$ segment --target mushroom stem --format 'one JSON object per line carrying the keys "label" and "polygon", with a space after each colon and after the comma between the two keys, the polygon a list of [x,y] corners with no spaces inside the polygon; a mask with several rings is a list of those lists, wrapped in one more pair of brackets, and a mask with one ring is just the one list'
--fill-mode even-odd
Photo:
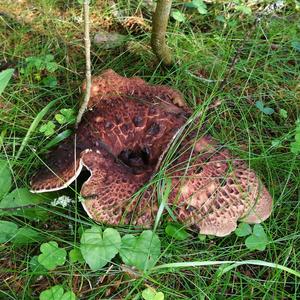
{"label": "mushroom stem", "polygon": [[84,100],[79,110],[76,122],[76,128],[77,128],[86,109],[90,98],[91,88],[91,65],[90,48],[91,44],[90,40],[90,36],[89,31],[90,33],[89,9],[89,5],[90,1],[88,0],[84,0],[83,4],[84,14],[84,36],[85,46],[86,68],[86,90]]}
{"label": "mushroom stem", "polygon": [[172,58],[170,50],[166,43],[166,32],[170,13],[172,2],[172,0],[157,0],[157,4],[152,20],[152,28],[151,43],[152,49],[156,56],[161,60],[164,65],[169,66],[172,64]]}

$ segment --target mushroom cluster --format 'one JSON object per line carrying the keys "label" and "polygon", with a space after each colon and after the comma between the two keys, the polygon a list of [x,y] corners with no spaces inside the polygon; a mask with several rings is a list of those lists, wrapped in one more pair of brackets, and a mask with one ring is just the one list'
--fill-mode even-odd
{"label": "mushroom cluster", "polygon": [[[90,171],[91,175],[81,188],[82,204],[88,215],[97,222],[109,224],[132,224],[148,227],[152,225],[158,208],[156,191],[149,182],[161,166],[162,161],[175,138],[181,133],[191,112],[185,103],[181,94],[167,86],[150,85],[139,78],[124,78],[110,69],[92,79],[91,99],[88,104],[88,108],[75,134],[67,139],[48,155],[45,166],[34,175],[31,181],[32,191],[36,193],[64,189],[73,182],[84,168]],[[172,209],[178,220],[204,234],[224,236],[236,229],[238,219],[250,223],[260,223],[270,216],[272,208],[272,198],[255,173],[241,160],[230,153],[225,147],[221,146],[209,135],[199,135],[196,123],[193,130],[180,139],[179,145],[166,170],[166,174],[171,180],[171,191],[169,195],[168,204]]]}

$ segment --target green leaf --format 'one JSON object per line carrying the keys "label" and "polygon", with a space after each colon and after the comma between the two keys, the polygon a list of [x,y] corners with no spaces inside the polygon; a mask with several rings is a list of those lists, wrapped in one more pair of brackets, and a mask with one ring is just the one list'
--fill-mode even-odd
{"label": "green leaf", "polygon": [[48,272],[48,270],[38,262],[38,257],[37,255],[32,257],[29,263],[30,270],[32,270],[34,272],[40,273],[44,273]]}
{"label": "green leaf", "polygon": [[63,296],[61,299],[62,300],[75,300],[77,299],[76,296],[73,291],[67,291]]}
{"label": "green leaf", "polygon": [[151,287],[147,288],[144,291],[143,289],[142,295],[143,299],[148,300],[153,300],[156,294],[156,290],[153,288],[149,288]]}
{"label": "green leaf", "polygon": [[153,300],[164,300],[164,294],[161,292],[157,292],[154,297]]}
{"label": "green leaf", "polygon": [[73,291],[68,291],[64,293],[64,290],[62,286],[60,285],[56,285],[49,289],[44,291],[40,294],[40,300],[75,300],[77,299],[76,296]]}
{"label": "green leaf", "polygon": [[4,215],[11,216],[20,216],[32,220],[44,220],[48,218],[49,214],[46,210],[41,207],[34,206],[43,202],[44,202],[44,197],[39,194],[34,194],[30,192],[27,188],[20,188],[14,190],[3,198],[3,199],[0,203],[0,216]]}
{"label": "green leaf", "polygon": [[97,226],[92,226],[91,228],[84,231],[81,238],[81,242],[80,249],[83,257],[89,266],[93,270],[98,270],[105,266],[109,262],[116,256],[119,251],[121,244],[121,238],[119,233],[116,229],[108,228],[102,233],[101,227]]}
{"label": "green leaf", "polygon": [[57,63],[55,62],[47,62],[45,66],[45,68],[48,72],[52,73],[55,72],[58,68],[59,67]]}
{"label": "green leaf", "polygon": [[46,86],[53,87],[57,86],[57,81],[56,77],[52,76],[48,76],[44,78],[43,77],[42,84]]}
{"label": "green leaf", "polygon": [[250,235],[252,232],[251,226],[249,224],[245,223],[240,223],[238,227],[235,231],[235,233],[238,237],[242,237]]}
{"label": "green leaf", "polygon": [[174,19],[179,22],[185,22],[186,20],[185,15],[178,10],[174,10],[176,11],[172,11],[171,15],[173,18]]}
{"label": "green leaf", "polygon": [[291,152],[297,155],[298,154],[300,154],[300,142],[298,141],[294,141],[296,142],[292,142],[290,146]]}
{"label": "green leaf", "polygon": [[55,124],[51,121],[49,121],[45,124],[44,124],[41,126],[39,131],[42,133],[44,133],[45,136],[50,136],[54,134],[55,132]]}
{"label": "green leaf", "polygon": [[13,74],[14,70],[15,69],[7,69],[0,72],[0,97],[6,87]]}
{"label": "green leaf", "polygon": [[258,109],[265,114],[270,115],[274,113],[274,110],[272,108],[266,107],[265,107],[263,102],[261,101],[257,101],[256,104],[255,104]]}
{"label": "green leaf", "polygon": [[202,242],[204,242],[206,239],[207,235],[203,234],[199,234],[198,237],[198,239]]}
{"label": "green leaf", "polygon": [[77,263],[75,262],[83,263],[85,261],[80,250],[81,249],[76,248],[72,249],[69,253],[69,259],[71,263]]}
{"label": "green leaf", "polygon": [[185,4],[186,7],[193,8],[197,9],[199,13],[204,15],[207,14],[207,6],[203,0],[193,0],[192,2],[186,3]]}
{"label": "green leaf", "polygon": [[17,231],[15,236],[13,240],[13,244],[18,244],[16,245],[25,244],[35,243],[40,241],[42,237],[37,231],[31,228],[27,227],[22,227]]}
{"label": "green leaf", "polygon": [[60,111],[62,115],[64,115],[68,121],[68,122],[72,120],[73,120],[75,112],[73,109],[61,109]]}
{"label": "green leaf", "polygon": [[60,124],[62,125],[66,123],[67,123],[67,121],[65,117],[61,114],[56,114],[55,117],[56,121]]}
{"label": "green leaf", "polygon": [[125,235],[122,239],[122,242],[120,251],[120,255],[124,263],[129,266],[133,266],[141,270],[150,269],[154,266],[160,255],[161,251],[160,249],[161,245],[159,237],[154,233],[150,230],[145,230],[147,231],[143,231],[139,237],[136,237],[130,234]]}
{"label": "green leaf", "polygon": [[2,197],[6,195],[9,191],[10,190],[12,181],[10,169],[7,161],[3,160],[0,160],[0,199],[1,201]]}
{"label": "green leaf", "polygon": [[291,45],[294,50],[295,48],[295,50],[300,52],[300,40],[295,40],[291,42]]}
{"label": "green leaf", "polygon": [[1,210],[0,208],[0,216],[19,216],[25,218],[29,220],[38,221],[43,220],[43,221],[47,220],[50,216],[48,210],[41,207],[34,207],[30,208],[23,208],[8,210]]}
{"label": "green leaf", "polygon": [[263,111],[262,112],[267,115],[270,115],[274,113],[274,109],[273,109],[269,107],[264,107]]}
{"label": "green leaf", "polygon": [[4,243],[9,241],[13,239],[15,236],[18,230],[18,225],[12,222],[4,221],[0,221],[0,243]]}
{"label": "green leaf", "polygon": [[54,270],[57,266],[61,266],[65,264],[66,258],[67,253],[65,249],[61,248],[59,248],[57,243],[55,241],[51,241],[47,243],[43,243],[40,247],[41,253],[38,258],[39,263],[43,265],[46,269],[50,270]]}
{"label": "green leaf", "polygon": [[255,105],[256,105],[257,108],[261,111],[263,111],[264,107],[264,105],[262,101],[256,101]]}
{"label": "green leaf", "polygon": [[61,109],[60,112],[62,113],[55,115],[55,119],[56,119],[58,123],[62,125],[66,123],[74,123],[76,120],[75,113],[73,109]]}
{"label": "green leaf", "polygon": [[42,300],[56,300],[60,299],[61,300],[64,293],[64,290],[62,286],[60,285],[56,285],[47,290],[43,291],[40,295],[39,299]]}
{"label": "green leaf", "polygon": [[285,119],[288,117],[287,111],[284,109],[280,109],[279,112],[280,116]]}
{"label": "green leaf", "polygon": [[260,224],[255,224],[253,228],[253,233],[245,240],[245,244],[248,249],[253,250],[258,250],[262,251],[265,250],[266,246],[268,243],[268,238],[263,228]]}
{"label": "green leaf", "polygon": [[199,13],[204,15],[207,14],[207,5],[205,4],[203,0],[193,0],[193,3],[197,9]]}
{"label": "green leaf", "polygon": [[216,20],[222,23],[226,23],[226,20],[224,16],[222,15],[218,15],[220,16],[216,16]]}
{"label": "green leaf", "polygon": [[188,238],[189,236],[189,235],[185,229],[181,227],[183,226],[181,225],[170,223],[166,226],[165,230],[166,234],[173,238],[177,240],[184,240]]}
{"label": "green leaf", "polygon": [[2,207],[3,208],[20,208],[26,206],[36,205],[41,203],[45,200],[44,199],[41,195],[32,193],[27,189],[29,188],[17,188],[10,193],[5,197],[3,199],[0,203],[0,211]]}
{"label": "green leaf", "polygon": [[235,8],[235,10],[247,15],[252,15],[252,11],[251,8],[245,5],[237,5]]}
{"label": "green leaf", "polygon": [[144,290],[143,289],[142,296],[144,300],[164,300],[164,294],[161,292],[156,292],[155,288],[149,287]]}

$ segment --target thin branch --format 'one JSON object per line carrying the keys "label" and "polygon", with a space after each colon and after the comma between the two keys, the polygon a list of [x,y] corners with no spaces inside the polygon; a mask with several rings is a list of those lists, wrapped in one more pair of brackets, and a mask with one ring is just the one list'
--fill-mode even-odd
{"label": "thin branch", "polygon": [[91,44],[90,39],[90,33],[89,35],[90,30],[89,11],[89,5],[90,1],[88,0],[84,0],[83,4],[84,14],[84,37],[85,45],[86,67],[86,88],[84,100],[79,110],[76,122],[76,128],[77,128],[86,109],[90,98],[91,84],[91,67],[90,48]]}
{"label": "thin branch", "polygon": [[166,32],[170,13],[172,2],[172,0],[158,0],[155,11],[153,15],[152,22],[152,28],[151,43],[152,49],[156,56],[161,60],[163,64],[168,66],[172,64],[172,56],[169,48],[166,43]]}

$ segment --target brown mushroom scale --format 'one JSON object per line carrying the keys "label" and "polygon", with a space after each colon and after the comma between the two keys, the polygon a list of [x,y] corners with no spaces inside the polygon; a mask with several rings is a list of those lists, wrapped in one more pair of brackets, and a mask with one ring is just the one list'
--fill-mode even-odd
{"label": "brown mushroom scale", "polygon": [[[111,224],[128,224],[152,226],[157,210],[156,194],[151,186],[147,187],[148,182],[158,169],[164,156],[170,145],[186,121],[190,113],[180,93],[166,86],[152,86],[137,78],[128,79],[120,76],[109,69],[93,79],[89,109],[84,115],[75,135],[67,139],[48,155],[45,166],[34,175],[31,182],[32,192],[42,192],[63,189],[72,183],[85,166],[92,174],[82,187],[81,194],[84,199],[83,206],[90,217],[96,221]],[[258,223],[264,220],[270,215],[272,207],[272,198],[253,171],[242,161],[232,156],[227,149],[221,147],[209,136],[195,137],[195,133],[190,133],[182,141],[176,155],[167,171],[167,176],[172,179],[172,190],[169,196],[169,204],[173,209],[179,221],[199,230],[200,233],[221,236],[227,235],[235,229],[238,220],[242,219],[246,222]]]}

